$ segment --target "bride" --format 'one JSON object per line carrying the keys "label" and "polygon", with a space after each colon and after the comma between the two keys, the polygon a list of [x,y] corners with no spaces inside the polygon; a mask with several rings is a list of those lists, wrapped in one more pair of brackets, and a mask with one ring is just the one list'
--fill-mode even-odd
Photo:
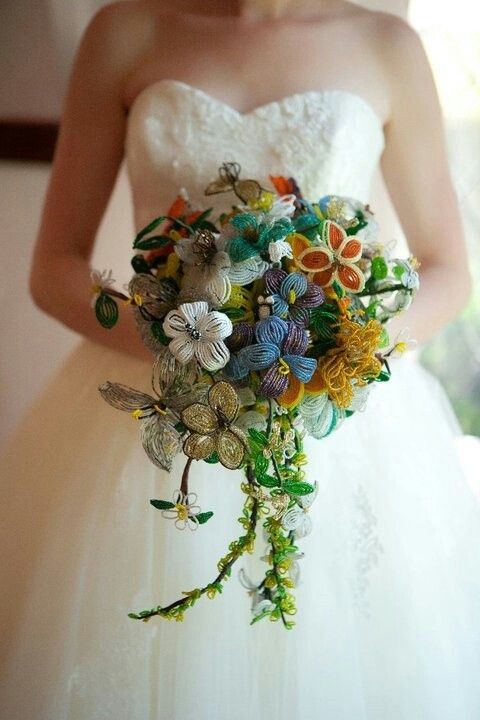
{"label": "bride", "polygon": [[[319,496],[311,512],[315,529],[302,543],[301,580],[297,590],[298,623],[291,633],[268,621],[249,627],[250,599],[234,574],[218,600],[202,600],[179,624],[156,618],[146,625],[128,619],[127,612],[172,601],[180,590],[204,584],[236,531],[241,500],[237,475],[197,462],[191,484],[216,517],[196,536],[178,531],[149,506],[148,498],[167,497],[178,485],[182,462],[175,462],[170,477],[150,464],[140,444],[136,425],[104,404],[96,388],[108,379],[148,390],[152,357],[141,343],[131,315],[125,311],[114,330],[101,329],[90,307],[90,259],[96,234],[122,158],[127,158],[137,231],[165,209],[184,187],[194,204],[204,205],[203,190],[225,160],[239,161],[244,175],[268,183],[268,173],[293,175],[308,198],[337,193],[368,202],[372,174],[379,162],[413,254],[421,261],[421,289],[411,310],[391,328],[392,338],[405,324],[420,343],[435,335],[465,304],[470,288],[459,212],[448,168],[439,103],[421,42],[406,24],[387,14],[369,12],[343,0],[126,0],[98,11],[84,34],[72,74],[31,273],[31,294],[42,310],[86,337],[28,413],[1,460],[2,631],[0,717],[10,720],[168,720],[312,719],[333,720],[470,720],[480,717],[480,510],[457,464],[447,402],[436,381],[414,362],[403,361],[393,368],[393,379],[373,395],[365,412],[349,419],[336,434],[308,445],[310,476],[318,480]],[[243,579],[259,576],[259,557],[242,559]]]}

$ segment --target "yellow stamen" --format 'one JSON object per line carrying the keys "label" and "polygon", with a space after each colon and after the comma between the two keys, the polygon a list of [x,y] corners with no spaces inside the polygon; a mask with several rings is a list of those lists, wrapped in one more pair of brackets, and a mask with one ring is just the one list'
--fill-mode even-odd
{"label": "yellow stamen", "polygon": [[173,229],[171,230],[170,230],[168,234],[171,239],[175,242],[182,238],[182,237],[179,232]]}
{"label": "yellow stamen", "polygon": [[402,341],[395,344],[395,348],[394,349],[401,354],[405,353],[408,349],[408,343],[404,341]]}
{"label": "yellow stamen", "polygon": [[141,418],[142,416],[142,410],[140,409],[136,409],[131,413],[133,418],[137,420]]}
{"label": "yellow stamen", "polygon": [[178,519],[183,520],[187,520],[188,516],[188,509],[185,505],[178,503],[175,506],[176,512],[177,510]]}
{"label": "yellow stamen", "polygon": [[137,306],[141,306],[143,302],[142,297],[137,293],[135,293],[133,297],[129,297],[123,301],[125,305],[136,304]]}
{"label": "yellow stamen", "polygon": [[292,305],[296,302],[296,294],[294,290],[292,289],[291,289],[288,294],[288,302],[291,306]]}
{"label": "yellow stamen", "polygon": [[252,210],[256,210],[269,211],[273,207],[274,194],[267,191],[263,191],[260,196],[260,197],[254,200],[249,200],[248,205]]}
{"label": "yellow stamen", "polygon": [[163,409],[159,407],[159,406],[155,404],[153,407],[158,413],[162,415],[166,415],[167,413],[166,409]]}
{"label": "yellow stamen", "polygon": [[290,368],[287,363],[282,359],[284,358],[280,358],[279,361],[280,368],[279,369],[280,374],[284,375],[288,375],[290,372]]}
{"label": "yellow stamen", "polygon": [[173,252],[168,255],[166,266],[166,272],[167,276],[174,276],[178,272],[180,265],[180,257],[175,253]]}

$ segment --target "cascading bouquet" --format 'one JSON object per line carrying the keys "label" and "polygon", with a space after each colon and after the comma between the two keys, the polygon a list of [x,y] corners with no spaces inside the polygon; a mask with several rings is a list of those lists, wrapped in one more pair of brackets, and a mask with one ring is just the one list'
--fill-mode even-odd
{"label": "cascading bouquet", "polygon": [[384,324],[408,306],[419,284],[416,259],[392,259],[376,239],[378,228],[370,208],[353,199],[330,195],[314,203],[304,199],[294,179],[271,175],[272,189],[264,188],[257,180],[241,179],[237,163],[225,163],[204,194],[233,193],[238,202],[213,222],[211,209],[191,208],[185,193],[177,198],[167,214],[156,218],[135,237],[133,248],[141,252],[132,258],[134,272],[126,295],[114,289],[111,273],[92,271],[92,303],[99,321],[106,329],[114,326],[119,314],[117,298],[132,307],[144,342],[154,355],[151,395],[111,381],[99,387],[102,397],[113,406],[130,413],[139,421],[143,446],[152,463],[169,472],[174,456],[182,451],[188,457],[179,488],[171,500],[152,499],[151,504],[180,529],[196,530],[213,516],[213,511],[201,512],[196,494],[189,491],[189,473],[193,460],[243,470],[244,505],[239,521],[244,531],[218,562],[216,576],[203,587],[186,592],[173,603],[129,615],[145,621],[156,615],[180,621],[201,596],[216,597],[241,554],[253,551],[259,521],[268,544],[265,577],[257,586],[240,573],[240,578],[252,596],[253,623],[267,617],[291,629],[296,608],[292,590],[298,580],[298,540],[312,530],[308,510],[317,492],[316,482],[308,482],[303,440],[306,434],[321,440],[365,404],[372,383],[390,379],[390,358],[408,348],[408,340],[390,341]]}

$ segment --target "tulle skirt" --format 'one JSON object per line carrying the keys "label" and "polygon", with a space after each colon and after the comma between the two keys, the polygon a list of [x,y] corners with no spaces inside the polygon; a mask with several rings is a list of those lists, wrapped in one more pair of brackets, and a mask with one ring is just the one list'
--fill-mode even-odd
{"label": "tulle skirt", "polygon": [[313,532],[301,542],[301,580],[296,592],[298,611],[295,628],[289,631],[267,619],[250,627],[250,598],[236,577],[242,566],[253,580],[260,579],[265,545],[259,532],[255,554],[239,561],[219,598],[200,600],[180,624],[156,617],[146,624],[128,618],[127,613],[176,600],[180,592],[202,586],[215,576],[216,561],[242,531],[237,521],[244,497],[239,487],[242,474],[202,463],[193,464],[190,490],[197,492],[202,510],[214,510],[214,517],[195,532],[180,531],[148,503],[151,498],[168,499],[179,485],[184,458],[178,457],[169,476],[152,465],[142,450],[137,423],[104,403],[96,387],[107,379],[149,391],[150,365],[83,340],[29,411],[1,459],[1,663],[0,718],[7,720],[292,720],[478,720],[480,712],[480,505],[461,472],[454,443],[457,427],[439,384],[415,362],[403,360],[396,364],[391,382],[373,388],[367,409],[347,420],[339,430],[322,441],[307,441],[309,477],[319,482],[319,494],[312,508]]}

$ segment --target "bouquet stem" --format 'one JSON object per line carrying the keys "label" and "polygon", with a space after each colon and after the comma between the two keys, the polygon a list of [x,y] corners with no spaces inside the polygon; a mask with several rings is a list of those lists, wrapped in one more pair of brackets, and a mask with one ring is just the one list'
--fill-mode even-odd
{"label": "bouquet stem", "polygon": [[[183,592],[183,597],[164,607],[160,606],[137,613],[129,613],[129,617],[147,622],[151,617],[159,616],[180,621],[184,620],[184,612],[195,604],[197,600],[205,594],[211,599],[223,591],[222,582],[230,577],[232,566],[244,553],[253,551],[260,503],[258,499],[249,494],[244,504],[243,515],[238,521],[246,527],[246,533],[229,545],[229,551],[218,563],[219,572],[214,580],[201,588]],[[250,465],[246,468],[247,482],[249,487],[255,484],[254,468]],[[182,490],[188,481],[188,473],[191,463],[190,458],[185,467],[182,479]]]}

